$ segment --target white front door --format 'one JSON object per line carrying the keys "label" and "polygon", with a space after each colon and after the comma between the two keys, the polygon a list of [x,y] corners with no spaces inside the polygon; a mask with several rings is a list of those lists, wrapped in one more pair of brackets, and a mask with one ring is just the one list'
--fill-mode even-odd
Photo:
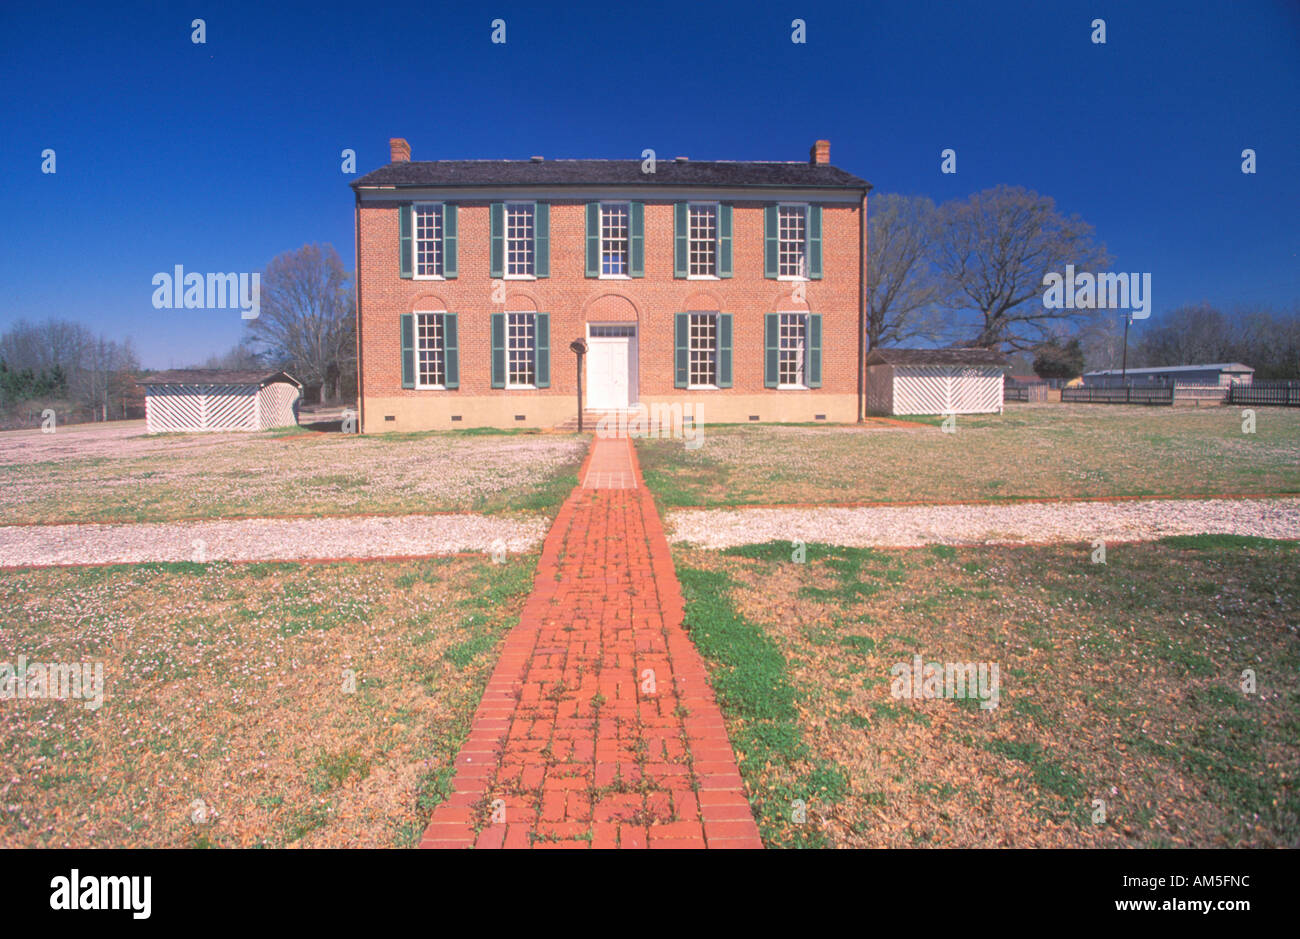
{"label": "white front door", "polygon": [[628,409],[637,397],[635,383],[636,357],[635,345],[636,341],[635,326],[627,324],[609,325],[589,324],[588,329],[587,380],[586,407],[595,410]]}

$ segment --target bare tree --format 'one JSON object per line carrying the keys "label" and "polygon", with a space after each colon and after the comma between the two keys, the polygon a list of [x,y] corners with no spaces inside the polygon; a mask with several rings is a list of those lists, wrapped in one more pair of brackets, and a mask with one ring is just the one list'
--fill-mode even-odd
{"label": "bare tree", "polygon": [[936,262],[947,281],[947,298],[955,308],[972,312],[976,322],[971,345],[1020,350],[1036,346],[1058,331],[1063,322],[1088,320],[1093,310],[1050,309],[1043,306],[1044,276],[1050,272],[1064,273],[1067,263],[1081,270],[1097,271],[1110,262],[1103,246],[1093,244],[1091,227],[1077,216],[1065,217],[1056,211],[1054,200],[1019,187],[999,186],[941,206],[941,233],[937,243]]}
{"label": "bare tree", "polygon": [[1258,309],[1239,309],[1230,317],[1207,303],[1178,307],[1165,313],[1158,320],[1144,329],[1135,345],[1132,360],[1144,366],[1166,366],[1238,361],[1254,367],[1256,379],[1291,379],[1300,377],[1300,312],[1282,313]]}
{"label": "bare tree", "polygon": [[940,296],[940,278],[931,260],[937,225],[937,210],[930,198],[885,194],[872,199],[868,220],[868,240],[870,259],[867,269],[866,332],[868,348],[898,344],[915,337],[934,338],[940,330],[935,304]]}
{"label": "bare tree", "polygon": [[[1123,361],[1124,327],[1125,312],[1099,311],[1098,315],[1083,324],[1077,335],[1084,352],[1087,369],[1101,369],[1120,368]],[[1132,336],[1130,336],[1130,348],[1132,345]]]}
{"label": "bare tree", "polygon": [[38,324],[20,321],[0,337],[0,358],[12,369],[28,368],[40,374],[57,367],[66,378],[69,402],[80,415],[99,421],[122,415],[124,400],[134,394],[133,377],[139,370],[139,361],[130,340],[119,342],[95,335],[82,324],[66,320],[50,319]]}
{"label": "bare tree", "polygon": [[1134,357],[1141,365],[1153,366],[1213,363],[1227,360],[1232,354],[1232,325],[1218,309],[1204,303],[1173,309],[1161,317],[1159,324],[1144,331]]}
{"label": "bare tree", "polygon": [[278,256],[271,261],[262,277],[260,315],[248,322],[251,335],[264,349],[271,360],[281,363],[306,385],[320,385],[319,401],[325,403],[328,383],[340,372],[340,362],[355,356],[355,348],[350,345],[352,309],[350,277],[332,246],[312,244]]}
{"label": "bare tree", "polygon": [[232,347],[224,353],[210,356],[198,367],[212,369],[253,370],[262,368],[265,364],[263,357],[251,344],[248,336],[244,340]]}

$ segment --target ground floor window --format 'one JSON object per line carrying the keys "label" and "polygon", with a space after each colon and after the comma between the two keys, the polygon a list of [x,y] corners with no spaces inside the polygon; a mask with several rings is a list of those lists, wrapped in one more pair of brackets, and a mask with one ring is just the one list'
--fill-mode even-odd
{"label": "ground floor window", "polygon": [[416,385],[420,388],[445,388],[446,376],[445,314],[438,312],[416,312],[416,362],[417,368]]}
{"label": "ground floor window", "polygon": [[536,313],[507,313],[507,387],[532,387],[535,383]]}
{"label": "ground floor window", "polygon": [[713,313],[690,313],[689,350],[689,385],[694,386],[715,386],[717,382],[717,315]]}
{"label": "ground floor window", "polygon": [[805,367],[807,344],[807,317],[800,313],[781,313],[779,321],[779,337],[778,382],[780,387],[805,387]]}

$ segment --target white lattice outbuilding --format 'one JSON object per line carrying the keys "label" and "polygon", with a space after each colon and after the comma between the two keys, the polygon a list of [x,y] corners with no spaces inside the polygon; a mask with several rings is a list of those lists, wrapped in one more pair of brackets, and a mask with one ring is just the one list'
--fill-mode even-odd
{"label": "white lattice outbuilding", "polygon": [[1003,410],[1004,357],[996,351],[981,348],[914,349],[882,348],[870,351],[866,360],[867,411],[872,414],[889,415],[919,415],[999,413]]}
{"label": "white lattice outbuilding", "polygon": [[187,369],[161,372],[138,380],[145,392],[147,427],[150,433],[207,431],[253,431],[297,424],[297,404],[303,388],[300,383],[283,371],[245,371],[202,369]]}

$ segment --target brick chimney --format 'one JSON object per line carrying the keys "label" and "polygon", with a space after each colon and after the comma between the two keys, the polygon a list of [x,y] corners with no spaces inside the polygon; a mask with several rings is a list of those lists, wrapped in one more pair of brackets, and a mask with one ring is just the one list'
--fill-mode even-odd
{"label": "brick chimney", "polygon": [[395,163],[400,162],[410,162],[411,151],[409,143],[404,138],[390,138],[390,144],[391,162]]}
{"label": "brick chimney", "polygon": [[815,164],[829,164],[829,152],[830,144],[828,140],[817,140],[810,150],[810,163]]}

